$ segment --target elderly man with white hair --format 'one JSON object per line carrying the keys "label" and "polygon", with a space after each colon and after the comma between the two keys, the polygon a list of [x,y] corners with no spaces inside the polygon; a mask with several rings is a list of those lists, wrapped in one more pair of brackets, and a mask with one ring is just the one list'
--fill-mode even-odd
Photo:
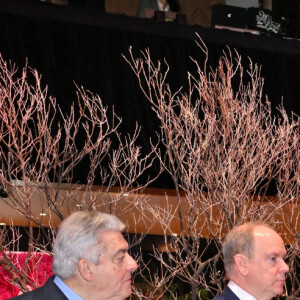
{"label": "elderly man with white hair", "polygon": [[44,300],[65,300],[69,299],[76,300],[102,300],[106,299],[117,300],[123,300],[129,297],[131,293],[132,276],[131,273],[137,269],[137,262],[128,254],[128,245],[121,232],[126,226],[115,216],[98,212],[82,212],[73,213],[61,223],[54,245],[54,252],[53,271],[55,275],[50,277],[43,287],[41,287],[17,297],[12,298],[18,300],[29,300],[33,299]]}

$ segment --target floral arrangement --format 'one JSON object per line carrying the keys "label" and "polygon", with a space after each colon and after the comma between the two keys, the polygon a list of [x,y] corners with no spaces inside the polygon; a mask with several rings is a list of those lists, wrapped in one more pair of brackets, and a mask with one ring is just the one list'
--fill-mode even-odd
{"label": "floral arrangement", "polygon": [[[25,263],[28,258],[28,252],[20,252],[14,251],[6,253],[7,257],[11,259],[14,264],[15,268],[22,272],[26,274],[32,283],[37,287],[43,286],[49,276],[53,275],[52,269],[52,265],[53,259],[49,254],[35,252],[31,254],[30,258],[25,271]],[[22,292],[18,286],[10,271],[1,266],[0,267],[0,300],[5,300],[18,295],[22,294]],[[32,290],[34,287],[28,284],[27,286],[29,290]],[[0,253],[0,260],[3,256]]]}

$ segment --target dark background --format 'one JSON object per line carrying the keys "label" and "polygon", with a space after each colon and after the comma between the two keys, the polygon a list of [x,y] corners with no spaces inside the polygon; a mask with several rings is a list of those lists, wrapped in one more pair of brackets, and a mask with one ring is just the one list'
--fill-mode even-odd
{"label": "dark background", "polygon": [[[196,31],[209,48],[209,64],[213,67],[217,66],[218,59],[227,46],[232,50],[236,49],[242,56],[244,63],[248,64],[248,56],[255,63],[262,65],[262,75],[265,79],[264,93],[268,95],[275,113],[283,97],[285,108],[290,112],[300,113],[299,101],[300,97],[300,44],[299,40],[265,35],[259,35],[207,28],[196,25],[182,25],[175,22],[162,23],[151,19],[140,19],[123,15],[110,14],[84,8],[43,4],[30,4],[25,1],[11,0],[0,0],[0,52],[5,60],[12,60],[20,69],[24,66],[27,58],[29,66],[37,69],[42,76],[42,83],[49,86],[49,94],[55,97],[64,111],[68,111],[72,102],[76,100],[76,89],[74,83],[100,95],[103,103],[112,107],[123,120],[121,131],[133,133],[137,121],[142,127],[139,143],[146,149],[149,145],[149,139],[160,128],[152,110],[140,90],[135,76],[121,54],[128,54],[129,47],[133,46],[133,52],[137,55],[139,51],[149,47],[153,61],[166,59],[170,66],[169,79],[172,91],[187,85],[187,71],[195,72],[195,68],[189,56],[203,61],[204,55],[195,44]],[[155,183],[155,187],[170,187],[170,179],[164,178]],[[80,172],[82,178],[84,173]]]}

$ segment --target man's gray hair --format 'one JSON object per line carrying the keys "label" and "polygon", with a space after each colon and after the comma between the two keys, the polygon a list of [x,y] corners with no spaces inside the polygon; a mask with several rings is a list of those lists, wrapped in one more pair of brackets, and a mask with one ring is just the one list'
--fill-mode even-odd
{"label": "man's gray hair", "polygon": [[62,222],[59,228],[57,236],[54,243],[54,259],[52,268],[55,275],[59,276],[62,279],[67,279],[73,276],[77,267],[77,264],[80,259],[87,259],[91,261],[95,264],[99,264],[99,259],[103,249],[102,248],[103,245],[99,245],[99,232],[112,231],[116,231],[120,232],[126,227],[116,216],[98,212],[80,211],[72,214]]}
{"label": "man's gray hair", "polygon": [[224,263],[225,269],[228,275],[232,273],[235,264],[234,259],[235,255],[239,254],[243,254],[250,259],[254,256],[254,237],[253,232],[255,227],[261,227],[259,226],[270,228],[269,226],[261,222],[250,222],[235,227],[227,234],[223,244],[223,249]]}

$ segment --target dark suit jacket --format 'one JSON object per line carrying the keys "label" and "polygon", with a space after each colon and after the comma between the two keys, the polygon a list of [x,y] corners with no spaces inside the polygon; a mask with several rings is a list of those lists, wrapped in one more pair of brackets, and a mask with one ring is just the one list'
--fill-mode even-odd
{"label": "dark suit jacket", "polygon": [[137,16],[143,18],[145,17],[145,8],[150,8],[156,10],[160,9],[159,8],[157,2],[157,0],[140,0],[139,3]]}
{"label": "dark suit jacket", "polygon": [[41,287],[29,292],[25,293],[21,295],[10,299],[21,300],[68,300],[68,299],[57,286],[53,281],[55,276],[53,274],[47,281],[44,286]]}
{"label": "dark suit jacket", "polygon": [[[68,5],[71,6],[81,7],[95,10],[103,12],[105,12],[105,1],[103,0],[68,0]],[[40,1],[42,0],[38,0]]]}
{"label": "dark suit jacket", "polygon": [[226,287],[223,292],[222,294],[212,300],[240,300],[231,290],[230,288],[226,286]]}
{"label": "dark suit jacket", "polygon": [[[157,0],[140,0],[139,3],[138,9],[137,16],[143,18],[145,17],[145,8],[151,8],[149,9],[159,10],[159,6],[158,5]],[[181,6],[178,0],[167,0],[167,2],[169,5],[170,11],[177,12],[178,12],[181,10]]]}

